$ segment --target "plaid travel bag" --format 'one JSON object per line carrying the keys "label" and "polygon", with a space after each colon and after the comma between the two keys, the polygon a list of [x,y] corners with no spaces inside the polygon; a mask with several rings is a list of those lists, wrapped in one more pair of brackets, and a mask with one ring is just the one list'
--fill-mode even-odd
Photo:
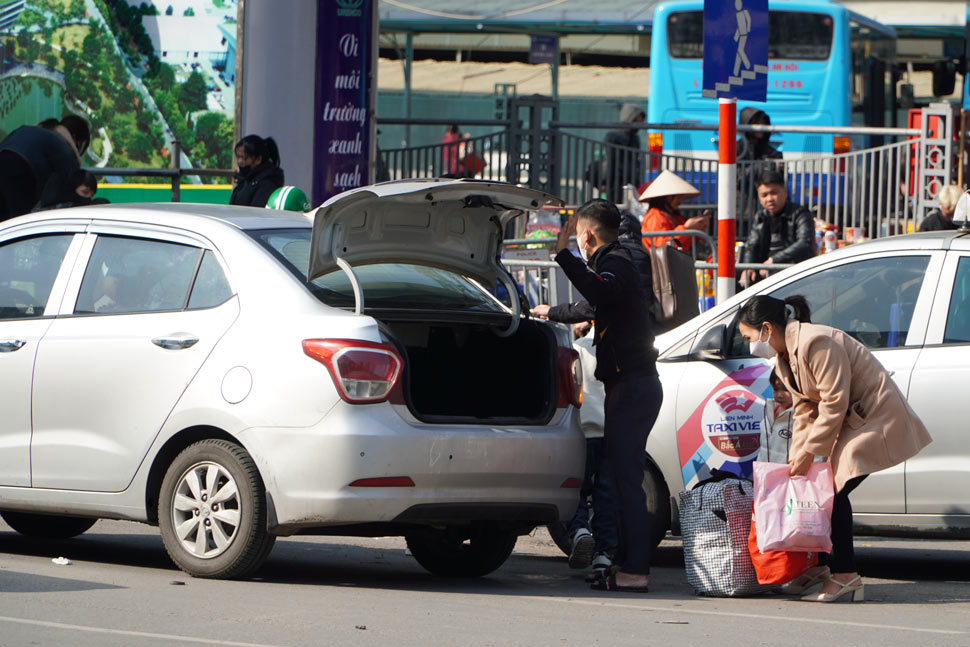
{"label": "plaid travel bag", "polygon": [[691,489],[680,493],[680,519],[687,579],[697,595],[721,597],[733,597],[757,594],[770,590],[771,586],[759,585],[748,547],[748,541],[752,516],[752,483],[728,472],[713,469],[711,478],[699,482]]}

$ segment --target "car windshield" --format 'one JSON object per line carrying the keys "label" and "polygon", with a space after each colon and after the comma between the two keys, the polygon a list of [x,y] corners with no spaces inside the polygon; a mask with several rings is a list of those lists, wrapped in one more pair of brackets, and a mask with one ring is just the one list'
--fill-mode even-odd
{"label": "car windshield", "polygon": [[[396,263],[382,263],[357,266],[354,270],[365,296],[365,304],[368,309],[391,309],[408,310],[432,308],[437,309],[505,313],[503,306],[474,281],[458,274],[434,267]],[[247,232],[276,257],[302,281],[306,281],[310,261],[311,228],[306,229],[252,230]],[[321,302],[334,307],[353,307],[355,303],[353,290],[348,277],[342,270],[336,270],[309,282],[308,287]]]}

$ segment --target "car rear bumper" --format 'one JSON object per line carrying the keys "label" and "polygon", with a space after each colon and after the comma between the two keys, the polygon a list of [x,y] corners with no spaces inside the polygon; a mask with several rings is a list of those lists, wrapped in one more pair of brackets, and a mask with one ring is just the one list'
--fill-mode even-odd
{"label": "car rear bumper", "polygon": [[[495,427],[486,425],[429,425],[406,421],[388,404],[354,406],[340,403],[317,425],[306,428],[251,428],[239,436],[260,469],[271,502],[270,525],[274,534],[290,534],[311,528],[385,522],[412,523],[436,523],[497,520],[540,524],[571,517],[579,500],[577,487],[562,487],[567,479],[583,479],[586,444],[575,412],[558,417],[556,426]],[[408,476],[414,486],[351,486],[357,480]]]}

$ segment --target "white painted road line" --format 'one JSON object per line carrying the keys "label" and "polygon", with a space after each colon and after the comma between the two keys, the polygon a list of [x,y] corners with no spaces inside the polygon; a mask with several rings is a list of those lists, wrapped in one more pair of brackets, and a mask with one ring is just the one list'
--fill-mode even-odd
{"label": "white painted road line", "polygon": [[224,646],[231,647],[281,647],[264,643],[253,643],[201,638],[197,637],[114,629],[79,625],[12,617],[0,616],[0,622],[5,622],[38,626],[51,628],[98,633],[164,640],[171,642],[181,642]]}
{"label": "white painted road line", "polygon": [[775,615],[699,610],[650,606],[604,601],[600,602],[580,599],[533,596],[527,598],[538,601],[553,601],[563,603],[657,612],[669,614],[683,614],[767,620],[772,620],[787,623],[799,622],[803,623],[881,629],[895,631],[905,631],[923,633],[953,635],[969,635],[970,631],[965,631],[866,623],[857,622],[793,616],[779,616]]}

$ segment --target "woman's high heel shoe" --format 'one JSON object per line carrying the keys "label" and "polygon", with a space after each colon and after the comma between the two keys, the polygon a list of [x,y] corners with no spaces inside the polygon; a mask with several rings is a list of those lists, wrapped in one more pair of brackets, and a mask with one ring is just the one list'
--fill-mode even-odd
{"label": "woman's high heel shoe", "polygon": [[808,569],[795,579],[781,587],[781,593],[790,595],[803,594],[811,588],[820,584],[824,584],[831,576],[830,569],[826,566],[817,566]]}
{"label": "woman's high heel shoe", "polygon": [[829,603],[837,601],[846,596],[850,596],[852,601],[864,601],[864,584],[862,583],[861,576],[858,575],[845,584],[833,578],[829,578],[829,580],[839,585],[840,589],[834,594],[822,593],[815,593],[803,596],[801,599],[804,601]]}

